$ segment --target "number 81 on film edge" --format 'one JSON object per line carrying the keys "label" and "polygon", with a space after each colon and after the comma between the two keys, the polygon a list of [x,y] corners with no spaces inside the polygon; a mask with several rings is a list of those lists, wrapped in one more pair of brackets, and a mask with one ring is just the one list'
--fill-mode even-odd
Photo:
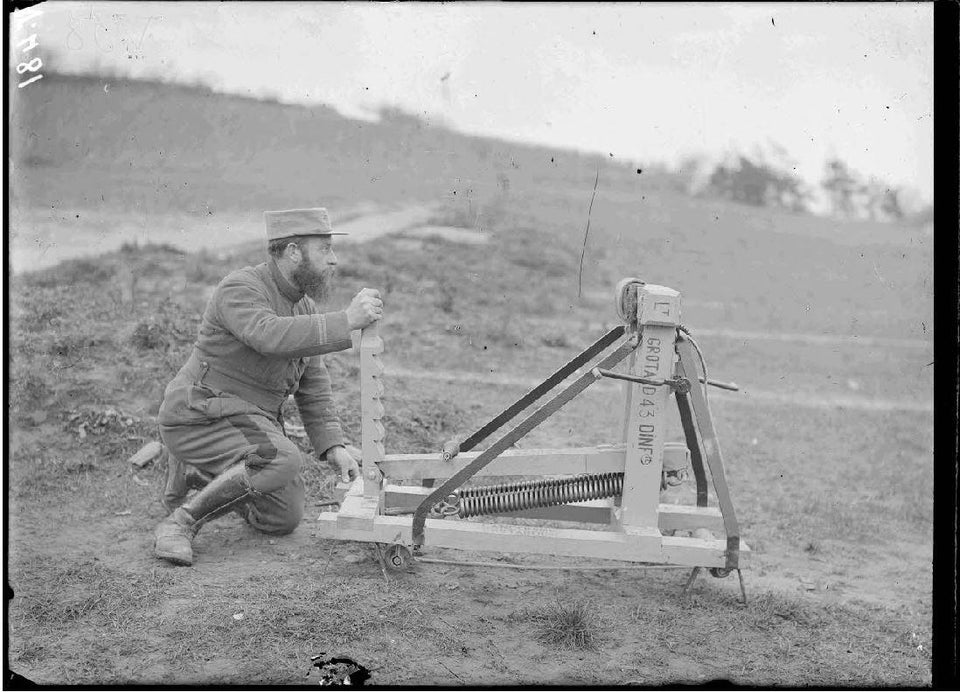
{"label": "number 81 on film edge", "polygon": [[[23,75],[28,72],[34,73],[41,69],[43,63],[41,57],[34,57],[28,61],[17,63],[16,70],[19,75]],[[28,37],[17,42],[17,46],[19,47],[22,53],[28,53],[38,46],[37,34],[33,33]],[[18,21],[21,27],[26,20],[38,17],[42,14],[35,10],[30,10],[22,12],[15,12],[13,19]],[[30,84],[43,78],[43,74],[39,73],[18,84],[18,88],[22,88]]]}

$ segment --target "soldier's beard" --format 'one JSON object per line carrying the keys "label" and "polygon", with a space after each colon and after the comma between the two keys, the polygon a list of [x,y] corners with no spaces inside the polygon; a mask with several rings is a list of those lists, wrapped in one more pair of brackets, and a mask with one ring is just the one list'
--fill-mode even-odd
{"label": "soldier's beard", "polygon": [[320,269],[313,263],[308,251],[304,247],[304,259],[292,272],[292,278],[300,290],[316,302],[324,302],[329,295],[330,285],[334,272],[334,267]]}

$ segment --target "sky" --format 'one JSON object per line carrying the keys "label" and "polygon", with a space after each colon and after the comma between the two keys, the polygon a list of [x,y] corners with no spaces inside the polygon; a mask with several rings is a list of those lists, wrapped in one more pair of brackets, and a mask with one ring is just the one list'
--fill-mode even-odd
{"label": "sky", "polygon": [[61,71],[87,71],[96,67],[133,76],[205,82],[220,90],[302,103],[323,102],[352,117],[369,117],[382,105],[392,105],[462,131],[589,151],[608,152],[627,159],[675,165],[689,154],[719,158],[727,152],[784,149],[799,175],[816,185],[827,157],[838,156],[861,175],[916,189],[925,200],[933,200],[933,3],[467,3],[47,2],[35,27],[11,30],[12,41],[35,30],[41,56],[50,54]]}

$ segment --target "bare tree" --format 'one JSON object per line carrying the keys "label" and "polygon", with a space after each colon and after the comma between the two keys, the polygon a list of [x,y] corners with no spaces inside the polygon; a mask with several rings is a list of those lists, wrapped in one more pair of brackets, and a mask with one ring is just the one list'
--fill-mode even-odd
{"label": "bare tree", "polygon": [[846,164],[837,158],[830,158],[826,163],[824,176],[821,185],[830,197],[833,207],[834,213],[850,218],[856,215],[855,196],[862,190],[862,186],[853,172],[849,170]]}
{"label": "bare tree", "polygon": [[737,155],[735,164],[722,164],[716,167],[710,177],[707,188],[715,194],[746,204],[757,206],[775,206],[798,211],[807,211],[810,194],[796,176],[791,173],[777,170],[774,166],[762,161],[755,161],[743,155]]}

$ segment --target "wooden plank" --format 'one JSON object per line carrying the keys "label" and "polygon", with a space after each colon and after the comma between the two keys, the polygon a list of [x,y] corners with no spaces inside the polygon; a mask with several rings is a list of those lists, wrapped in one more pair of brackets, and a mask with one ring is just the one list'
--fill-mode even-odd
{"label": "wooden plank", "polygon": [[[625,459],[625,445],[604,446],[562,449],[513,449],[502,452],[497,458],[475,473],[473,477],[524,475],[535,476],[592,474],[624,471]],[[470,464],[481,452],[463,452],[450,461],[441,461],[439,453],[423,454],[389,454],[377,464],[386,479],[418,480],[450,477]],[[689,453],[684,442],[667,442],[663,450],[674,465],[680,466],[688,463]]]}
{"label": "wooden plank", "polygon": [[382,478],[377,462],[382,461],[385,455],[384,441],[385,431],[381,421],[384,414],[384,408],[381,401],[383,390],[382,377],[384,368],[380,355],[384,350],[384,343],[379,333],[379,323],[375,322],[362,330],[360,340],[360,356],[361,450],[363,465],[364,494],[369,498],[379,498]]}
{"label": "wooden plank", "polygon": [[[621,501],[622,512],[619,518],[624,526],[656,526],[666,432],[667,408],[672,392],[668,386],[638,385],[631,402],[629,433],[626,450],[624,486]],[[680,309],[680,296],[678,292],[666,287],[648,284],[639,288],[638,316],[641,332],[641,340],[637,352],[637,359],[631,374],[644,378],[663,380],[673,377],[674,344]]]}
{"label": "wooden plank", "polygon": [[688,505],[661,504],[658,511],[659,527],[662,531],[675,530],[693,530],[699,528],[705,528],[711,531],[722,533],[724,529],[723,518],[719,509],[715,507],[699,507]]}
{"label": "wooden plank", "polygon": [[[450,520],[426,519],[425,534],[429,546],[508,553],[545,554],[594,557],[638,561],[657,561],[660,557],[660,533],[652,528],[629,536],[624,533],[486,523]],[[340,530],[338,526],[335,534],[327,537],[353,540],[387,542],[399,535],[402,543],[409,545],[412,539],[412,521],[410,517],[381,516],[376,517],[373,530]]]}
{"label": "wooden plank", "polygon": [[372,530],[374,518],[377,516],[379,508],[379,497],[373,498],[366,496],[364,491],[365,485],[363,479],[356,479],[346,494],[338,512],[335,514],[338,527],[369,531]]}
{"label": "wooden plank", "polygon": [[[708,567],[726,567],[726,559],[727,541],[723,539],[715,540],[707,540],[683,537],[662,537],[663,560],[672,564]],[[749,548],[744,542],[740,540],[739,564],[741,568],[748,564],[751,553]]]}
{"label": "wooden plank", "polygon": [[[494,516],[514,517],[555,521],[568,521],[582,523],[601,524],[606,525],[612,522],[612,499],[605,504],[582,503],[562,505],[498,514]],[[605,501],[592,501],[600,503]]]}
{"label": "wooden plank", "polygon": [[337,513],[337,523],[339,528],[348,529],[356,529],[368,531],[372,529],[373,523],[378,511],[378,502],[369,498],[361,496],[346,499]]}
{"label": "wooden plank", "polygon": [[[710,567],[724,567],[726,541],[704,539],[661,537],[658,530],[633,527],[624,532],[563,529],[432,519],[426,519],[425,534],[427,546],[507,553],[564,555],[647,563]],[[342,528],[338,524],[332,511],[320,514],[316,525],[318,536],[326,538],[411,545],[412,521],[410,517],[376,516],[372,529]],[[741,541],[741,557],[749,557],[749,548]]]}
{"label": "wooden plank", "polygon": [[128,463],[140,470],[159,457],[166,448],[159,441],[149,441],[144,445],[132,456],[128,459]]}
{"label": "wooden plank", "polygon": [[450,547],[513,553],[565,555],[641,561],[658,561],[661,556],[661,537],[659,531],[650,529],[632,536],[617,532],[604,532],[579,529],[568,529],[468,522],[434,520],[435,525],[428,525],[425,533],[429,546]]}
{"label": "wooden plank", "polygon": [[399,514],[412,513],[424,498],[432,492],[431,488],[415,486],[401,486],[388,484],[383,487],[381,503],[384,514]]}

